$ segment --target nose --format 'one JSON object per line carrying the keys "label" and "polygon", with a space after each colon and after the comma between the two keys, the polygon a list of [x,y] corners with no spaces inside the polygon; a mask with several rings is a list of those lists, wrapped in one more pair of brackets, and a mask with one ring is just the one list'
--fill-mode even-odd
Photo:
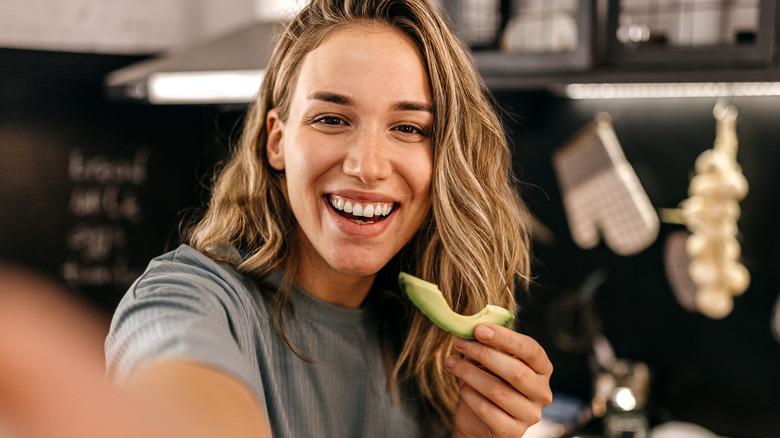
{"label": "nose", "polygon": [[390,150],[388,143],[390,140],[380,132],[370,129],[363,129],[355,136],[354,141],[350,144],[347,155],[344,160],[343,165],[344,174],[358,178],[364,183],[372,183],[384,179],[389,178],[392,172],[392,168]]}

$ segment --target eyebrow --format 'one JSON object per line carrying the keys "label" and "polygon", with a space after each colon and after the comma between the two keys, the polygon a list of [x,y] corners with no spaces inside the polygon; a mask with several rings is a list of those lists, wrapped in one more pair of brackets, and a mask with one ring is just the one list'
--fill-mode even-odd
{"label": "eyebrow", "polygon": [[432,105],[426,103],[414,101],[402,101],[394,104],[394,109],[398,110],[409,111],[420,111],[427,112],[433,114],[434,111]]}
{"label": "eyebrow", "polygon": [[[343,105],[352,105],[353,103],[352,99],[344,95],[336,93],[319,91],[321,92],[315,92],[308,96],[308,99],[312,100],[316,100]],[[427,112],[433,114],[434,111],[432,105],[423,102],[413,101],[400,101],[393,105],[393,110],[408,111],[418,111]]]}
{"label": "eyebrow", "polygon": [[352,105],[352,100],[348,97],[340,94],[328,92],[315,92],[308,96],[308,100],[316,100],[343,105]]}

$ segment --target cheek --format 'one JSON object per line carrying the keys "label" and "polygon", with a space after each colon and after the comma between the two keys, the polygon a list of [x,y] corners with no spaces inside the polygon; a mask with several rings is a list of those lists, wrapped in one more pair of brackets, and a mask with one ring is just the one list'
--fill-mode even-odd
{"label": "cheek", "polygon": [[295,145],[287,150],[287,171],[289,179],[294,178],[298,184],[306,185],[315,183],[317,179],[326,173],[337,162],[337,158],[333,153],[334,148],[330,147],[321,143],[313,142],[308,142],[302,136],[292,143]]}
{"label": "cheek", "polygon": [[430,201],[430,196],[433,168],[433,162],[431,148],[425,148],[424,150],[414,151],[414,153],[403,154],[403,159],[402,168],[404,169],[404,177],[415,194],[422,195]]}

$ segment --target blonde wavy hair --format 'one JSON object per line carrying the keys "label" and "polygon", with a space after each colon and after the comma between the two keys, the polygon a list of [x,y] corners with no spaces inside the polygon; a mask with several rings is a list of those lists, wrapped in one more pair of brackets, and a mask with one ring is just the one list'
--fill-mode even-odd
{"label": "blonde wavy hair", "polygon": [[[388,280],[380,287],[398,292],[394,280],[399,268],[438,284],[456,312],[474,313],[490,302],[516,311],[515,288],[518,283],[525,285],[529,277],[528,215],[520,201],[511,167],[511,153],[494,104],[473,63],[471,56],[428,0],[313,0],[287,25],[278,40],[258,96],[247,113],[242,136],[228,162],[215,179],[209,204],[204,216],[189,231],[188,240],[193,247],[219,261],[235,264],[239,271],[260,279],[279,269],[286,273],[280,290],[268,292],[279,326],[284,333],[283,315],[288,296],[294,285],[297,270],[295,220],[286,197],[285,175],[270,168],[265,150],[268,133],[265,122],[268,110],[277,109],[282,120],[287,120],[290,102],[304,56],[319,45],[329,33],[351,23],[386,23],[400,30],[416,44],[425,60],[433,95],[434,121],[431,137],[433,150],[432,207],[425,223],[380,279]],[[412,384],[427,406],[436,412],[447,429],[451,430],[458,397],[458,383],[444,368],[444,359],[453,352],[451,337],[400,300],[406,316],[397,320],[391,316],[384,334],[396,337],[390,353],[390,388],[401,382]],[[238,262],[209,249],[234,245],[245,257]]]}

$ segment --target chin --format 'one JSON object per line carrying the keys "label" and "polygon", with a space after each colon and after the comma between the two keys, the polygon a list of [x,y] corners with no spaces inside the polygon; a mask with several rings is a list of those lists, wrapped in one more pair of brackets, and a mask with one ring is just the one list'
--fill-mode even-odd
{"label": "chin", "polygon": [[359,256],[352,256],[345,260],[336,260],[330,265],[333,269],[345,275],[348,275],[356,277],[365,277],[374,275],[378,272],[389,262],[390,258]]}
{"label": "chin", "polygon": [[357,266],[353,265],[345,266],[335,266],[334,268],[338,271],[346,275],[357,277],[366,277],[374,275],[382,269],[385,265],[376,265],[372,264],[368,265],[361,264]]}

